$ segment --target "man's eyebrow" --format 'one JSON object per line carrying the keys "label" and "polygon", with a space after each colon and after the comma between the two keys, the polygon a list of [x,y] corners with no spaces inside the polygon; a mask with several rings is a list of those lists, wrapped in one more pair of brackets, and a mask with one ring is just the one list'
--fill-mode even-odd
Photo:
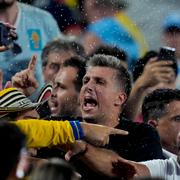
{"label": "man's eyebrow", "polygon": [[66,85],[64,84],[60,81],[56,82],[58,86],[65,88],[66,88]]}
{"label": "man's eyebrow", "polygon": [[93,77],[95,78],[93,79],[100,80],[106,81],[104,77],[100,77],[96,76],[97,77]]}
{"label": "man's eyebrow", "polygon": [[55,65],[60,66],[62,65],[56,62],[53,62],[49,65]]}
{"label": "man's eyebrow", "polygon": [[82,80],[85,80],[90,78],[88,76],[84,76]]}

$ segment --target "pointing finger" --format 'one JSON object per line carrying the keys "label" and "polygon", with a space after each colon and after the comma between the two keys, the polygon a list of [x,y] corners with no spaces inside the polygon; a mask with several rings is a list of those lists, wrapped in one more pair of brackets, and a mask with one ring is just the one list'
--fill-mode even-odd
{"label": "pointing finger", "polygon": [[35,55],[33,55],[29,63],[28,68],[29,70],[34,71],[35,71],[37,59],[37,56]]}
{"label": "pointing finger", "polygon": [[109,133],[112,134],[124,135],[128,135],[128,131],[118,129],[112,128],[111,132]]}

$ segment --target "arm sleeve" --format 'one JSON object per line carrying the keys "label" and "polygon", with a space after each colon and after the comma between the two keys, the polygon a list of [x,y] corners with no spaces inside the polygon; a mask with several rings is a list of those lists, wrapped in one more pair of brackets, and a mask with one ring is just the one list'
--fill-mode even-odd
{"label": "arm sleeve", "polygon": [[154,160],[142,162],[140,163],[143,164],[147,166],[150,172],[152,178],[153,177],[165,177],[165,172],[166,166],[169,160],[161,160],[157,159],[159,160]]}
{"label": "arm sleeve", "polygon": [[70,144],[74,143],[77,138],[74,137],[73,129],[69,121],[56,121],[36,120],[20,120],[14,122],[21,130],[21,131],[25,133],[27,137],[27,147],[48,147],[55,146],[59,145]]}

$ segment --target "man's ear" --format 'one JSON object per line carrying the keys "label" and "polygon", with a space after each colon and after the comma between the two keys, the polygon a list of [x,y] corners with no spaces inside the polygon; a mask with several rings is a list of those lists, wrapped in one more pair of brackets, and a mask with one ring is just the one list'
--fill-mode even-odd
{"label": "man's ear", "polygon": [[118,94],[114,104],[116,105],[114,106],[121,106],[123,103],[124,105],[124,103],[127,99],[127,95],[126,94],[121,92],[121,93]]}
{"label": "man's ear", "polygon": [[152,120],[148,120],[148,124],[155,128],[158,126],[158,121],[156,120],[150,119]]}

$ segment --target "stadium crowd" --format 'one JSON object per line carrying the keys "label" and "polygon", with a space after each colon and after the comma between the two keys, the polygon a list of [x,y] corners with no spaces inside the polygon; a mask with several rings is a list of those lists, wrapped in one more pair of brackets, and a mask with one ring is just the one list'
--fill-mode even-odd
{"label": "stadium crowd", "polygon": [[[148,49],[148,42],[137,24],[127,15],[126,10],[132,3],[121,0],[53,0],[35,1],[0,0],[0,145],[0,180],[18,180],[22,179],[37,180],[76,180],[109,179],[132,180],[180,180],[180,174],[180,31],[180,12],[167,13],[161,26],[162,30],[161,34],[163,41],[163,46],[158,49]],[[149,36],[153,36],[157,31],[153,31]]]}

